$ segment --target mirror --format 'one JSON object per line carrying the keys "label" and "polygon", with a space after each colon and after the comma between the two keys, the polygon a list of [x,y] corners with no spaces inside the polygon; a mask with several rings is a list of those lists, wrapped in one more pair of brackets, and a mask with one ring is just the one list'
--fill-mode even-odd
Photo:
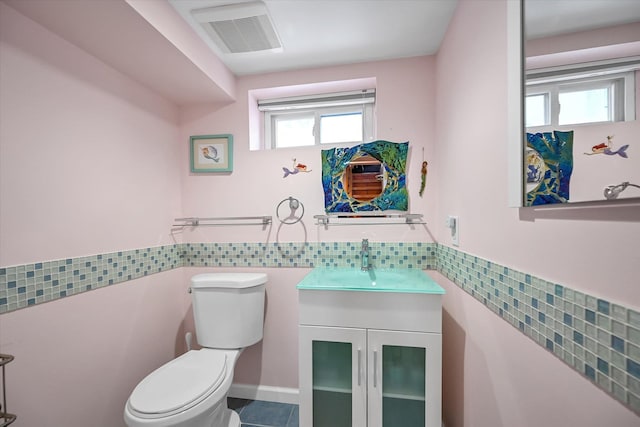
{"label": "mirror", "polygon": [[631,198],[640,198],[640,52],[640,0],[523,0],[524,106],[524,143],[520,155],[523,159],[522,184],[523,206]]}
{"label": "mirror", "polygon": [[342,177],[342,181],[347,195],[359,202],[367,202],[381,195],[385,185],[385,169],[383,163],[373,157],[373,156],[360,152],[348,163]]}
{"label": "mirror", "polygon": [[387,141],[375,141],[347,148],[337,147],[321,151],[322,163],[322,180],[324,192],[326,213],[344,213],[393,210],[408,211],[408,192],[406,188],[406,166],[408,151],[408,142],[400,143],[395,143]]}

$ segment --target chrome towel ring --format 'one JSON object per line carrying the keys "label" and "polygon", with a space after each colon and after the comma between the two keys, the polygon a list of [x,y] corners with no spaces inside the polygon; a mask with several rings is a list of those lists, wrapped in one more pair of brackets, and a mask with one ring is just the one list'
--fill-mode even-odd
{"label": "chrome towel ring", "polygon": [[[283,224],[290,225],[297,223],[303,218],[305,209],[303,204],[298,199],[291,197],[284,199],[277,205],[276,212],[276,216],[279,221]],[[284,218],[280,216],[280,207],[287,201],[290,211],[289,215]],[[296,216],[296,211],[301,207],[301,212],[299,216]]]}

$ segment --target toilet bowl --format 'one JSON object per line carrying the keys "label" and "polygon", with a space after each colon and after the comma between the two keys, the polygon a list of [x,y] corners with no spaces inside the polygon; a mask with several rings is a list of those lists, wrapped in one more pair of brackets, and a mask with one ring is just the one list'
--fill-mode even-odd
{"label": "toilet bowl", "polygon": [[190,351],[164,365],[150,374],[137,385],[126,404],[125,413],[125,422],[130,427],[146,426],[163,427],[177,426],[186,427],[240,427],[239,415],[227,408],[226,397],[232,382],[235,363],[241,350],[200,349]]}
{"label": "toilet bowl", "polygon": [[191,283],[196,333],[201,349],[189,351],[152,372],[135,387],[126,404],[124,412],[124,419],[128,427],[240,427],[239,415],[227,407],[227,395],[232,383],[236,361],[244,348],[261,340],[264,314],[264,289],[267,278],[265,274],[249,273],[220,273],[193,276]]}

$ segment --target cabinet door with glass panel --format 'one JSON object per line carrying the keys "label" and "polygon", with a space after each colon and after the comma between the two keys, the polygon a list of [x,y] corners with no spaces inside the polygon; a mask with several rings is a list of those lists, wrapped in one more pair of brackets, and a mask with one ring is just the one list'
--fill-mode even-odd
{"label": "cabinet door with glass panel", "polygon": [[389,427],[401,425],[405,427],[440,427],[441,413],[441,334],[396,331],[368,330],[367,336],[368,354],[368,427]]}
{"label": "cabinet door with glass panel", "polygon": [[300,373],[299,377],[300,399],[300,425],[310,427],[341,427],[366,426],[366,330],[354,328],[299,326],[300,350]]}
{"label": "cabinet door with glass panel", "polygon": [[300,326],[300,425],[312,427],[348,427],[357,426],[380,427],[392,427],[400,425],[407,427],[439,426],[441,414],[440,406],[441,362],[441,334],[376,330],[370,329]]}

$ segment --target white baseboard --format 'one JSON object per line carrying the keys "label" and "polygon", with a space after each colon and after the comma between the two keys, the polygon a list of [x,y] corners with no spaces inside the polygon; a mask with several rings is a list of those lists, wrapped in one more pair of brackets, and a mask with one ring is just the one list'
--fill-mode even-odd
{"label": "white baseboard", "polygon": [[288,388],[267,386],[243,384],[237,384],[235,383],[230,386],[229,397],[245,399],[258,400],[282,403],[299,404],[299,390],[296,388]]}

